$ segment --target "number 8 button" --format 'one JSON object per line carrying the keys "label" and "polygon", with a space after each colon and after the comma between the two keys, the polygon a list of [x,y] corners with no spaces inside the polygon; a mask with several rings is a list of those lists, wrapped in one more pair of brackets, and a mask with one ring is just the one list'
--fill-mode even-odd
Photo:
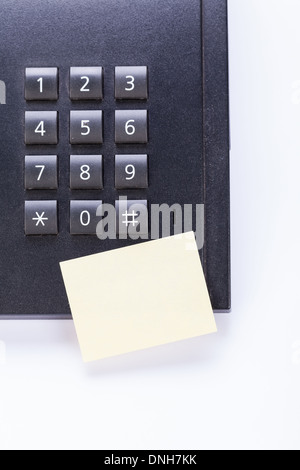
{"label": "number 8 button", "polygon": [[73,190],[82,190],[86,189],[90,190],[99,190],[103,189],[103,170],[102,155],[70,155],[70,188]]}

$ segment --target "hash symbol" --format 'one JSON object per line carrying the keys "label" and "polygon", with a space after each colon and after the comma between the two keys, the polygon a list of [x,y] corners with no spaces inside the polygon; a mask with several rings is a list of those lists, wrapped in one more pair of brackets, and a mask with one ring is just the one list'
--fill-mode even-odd
{"label": "hash symbol", "polygon": [[42,226],[45,226],[44,221],[48,221],[48,218],[44,217],[45,213],[44,211],[40,216],[38,212],[36,212],[36,216],[37,216],[36,218],[32,218],[33,221],[37,221],[36,226],[40,226],[39,225],[41,222]]}
{"label": "hash symbol", "polygon": [[139,214],[132,211],[132,213],[129,213],[127,209],[126,212],[121,216],[126,219],[124,220],[126,221],[122,221],[123,224],[126,224],[126,227],[130,226],[128,225],[133,225],[133,227],[134,227],[139,224],[139,221],[135,220],[138,216]]}

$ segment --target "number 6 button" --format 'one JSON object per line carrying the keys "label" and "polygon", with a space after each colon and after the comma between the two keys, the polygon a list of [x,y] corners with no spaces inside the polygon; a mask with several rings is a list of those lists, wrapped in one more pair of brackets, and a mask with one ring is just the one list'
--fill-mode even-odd
{"label": "number 6 button", "polygon": [[148,110],[119,110],[115,112],[115,142],[118,144],[132,144],[130,143],[144,144],[148,142]]}

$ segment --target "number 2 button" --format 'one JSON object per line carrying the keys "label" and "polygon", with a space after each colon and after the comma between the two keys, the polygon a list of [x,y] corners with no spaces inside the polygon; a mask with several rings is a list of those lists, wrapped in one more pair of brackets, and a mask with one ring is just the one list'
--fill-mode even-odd
{"label": "number 2 button", "polygon": [[70,144],[103,144],[103,125],[102,110],[88,111],[82,110],[84,111],[70,111]]}
{"label": "number 2 button", "polygon": [[102,67],[71,67],[70,72],[70,98],[73,100],[103,100],[103,71]]}

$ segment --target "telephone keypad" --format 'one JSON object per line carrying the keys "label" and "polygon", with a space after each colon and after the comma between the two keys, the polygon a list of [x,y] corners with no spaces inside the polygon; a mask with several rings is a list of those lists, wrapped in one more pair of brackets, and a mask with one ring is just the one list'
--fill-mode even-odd
{"label": "telephone keypad", "polygon": [[[38,146],[38,155],[25,155],[25,191],[40,190],[57,190],[55,199],[60,199],[61,181],[68,185],[70,201],[69,232],[73,235],[95,235],[98,221],[97,209],[102,202],[95,197],[96,191],[103,191],[109,185],[107,195],[111,191],[147,189],[149,185],[148,174],[148,158],[145,145],[149,142],[148,123],[148,109],[134,109],[133,100],[148,100],[148,67],[144,66],[131,67],[114,67],[114,93],[107,102],[115,103],[113,110],[108,109],[104,94],[104,67],[71,67],[62,83],[66,83],[69,77],[69,90],[67,94],[70,105],[70,110],[60,110],[58,101],[55,110],[46,110],[48,106],[45,102],[43,110],[33,110],[34,103],[30,103],[29,109],[25,111],[25,144]],[[52,201],[25,201],[25,235],[57,235],[59,231],[58,222],[58,210],[59,200]],[[62,97],[62,92],[58,93],[59,76],[62,72],[57,68],[36,68],[32,67],[25,70],[25,100],[29,102],[38,101],[52,101]],[[115,230],[122,239],[124,233],[138,228],[137,233],[143,236],[148,229],[147,201],[130,199],[127,203],[119,192],[120,200],[115,200],[116,218]],[[55,151],[55,155],[49,155],[49,150],[42,156],[40,146],[55,145],[67,138],[72,148],[69,155],[59,155],[60,146]],[[107,116],[115,131],[110,134],[111,144],[115,146],[115,154],[109,155],[102,154],[102,145],[107,142],[104,130],[104,120]],[[69,177],[63,174],[60,165],[65,158],[69,159]],[[132,145],[137,145],[145,151],[132,153]],[[106,163],[112,173],[104,179]],[[130,150],[122,154],[123,144]],[[131,105],[126,107],[125,100],[130,100]],[[59,113],[62,121],[59,128]],[[95,150],[89,152],[86,146]],[[84,101],[89,101],[89,108]],[[80,198],[80,190],[84,196]],[[88,196],[89,190],[94,192]],[[62,168],[67,168],[64,162]]]}

